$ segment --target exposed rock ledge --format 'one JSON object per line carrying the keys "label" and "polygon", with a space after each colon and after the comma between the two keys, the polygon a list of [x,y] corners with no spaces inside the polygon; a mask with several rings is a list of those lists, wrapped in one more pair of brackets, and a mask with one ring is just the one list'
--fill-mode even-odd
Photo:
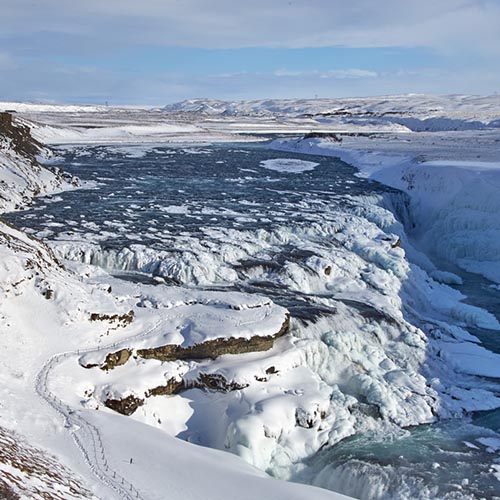
{"label": "exposed rock ledge", "polygon": [[127,396],[122,398],[110,397],[103,402],[105,406],[121,414],[128,416],[134,413],[139,407],[144,405],[145,399],[157,396],[166,396],[180,393],[186,390],[197,388],[204,390],[220,392],[229,392],[246,388],[249,384],[244,384],[233,380],[229,380],[219,373],[205,373],[201,372],[195,380],[186,380],[182,378],[171,378],[163,385],[147,390],[143,397],[133,394]]}
{"label": "exposed rock ledge", "polygon": [[[272,348],[275,340],[285,335],[289,331],[290,317],[288,312],[280,329],[276,334],[265,336],[254,336],[248,339],[231,337],[211,340],[184,348],[178,345],[169,345],[148,349],[140,349],[136,351],[126,348],[107,354],[103,363],[85,363],[84,359],[80,360],[81,365],[86,368],[93,368],[99,366],[100,369],[108,371],[116,367],[125,365],[132,356],[158,360],[162,362],[167,362],[179,360],[193,360],[212,359],[225,354],[242,354],[252,352],[266,351]],[[189,389],[196,388],[209,391],[226,392],[244,389],[249,384],[229,379],[219,373],[202,372],[197,373],[196,378],[178,376],[172,377],[162,384],[137,393],[128,394],[120,397],[116,394],[105,396],[104,405],[113,410],[125,415],[132,415],[139,407],[144,405],[146,399],[152,397],[173,395]],[[269,375],[277,373],[276,368],[272,366],[265,371]],[[267,381],[267,378],[263,378],[259,381]]]}
{"label": "exposed rock ledge", "polygon": [[146,359],[156,359],[162,361],[187,360],[194,359],[214,359],[221,355],[230,354],[239,354],[269,350],[273,345],[275,340],[288,332],[290,320],[290,315],[287,313],[284,321],[280,329],[276,334],[268,336],[254,336],[248,339],[231,337],[227,338],[219,338],[190,346],[186,347],[173,344],[161,346],[153,348],[141,349],[136,351],[136,356]]}
{"label": "exposed rock ledge", "polygon": [[[271,302],[252,297],[255,303],[247,303],[250,296],[238,293],[228,294],[227,301],[221,302],[221,297],[213,292],[200,294],[199,300],[189,303],[178,301],[177,290],[171,290],[172,300],[166,310],[162,326],[146,336],[141,336],[130,345],[124,346],[113,352],[100,350],[87,353],[80,357],[79,364],[85,368],[99,367],[107,371],[125,364],[131,358],[164,361],[177,361],[214,359],[226,354],[241,354],[271,350],[275,340],[288,332],[290,321],[290,314],[286,309]],[[134,316],[132,311],[126,314],[113,316],[98,314],[91,315],[92,320],[101,320],[130,321]]]}

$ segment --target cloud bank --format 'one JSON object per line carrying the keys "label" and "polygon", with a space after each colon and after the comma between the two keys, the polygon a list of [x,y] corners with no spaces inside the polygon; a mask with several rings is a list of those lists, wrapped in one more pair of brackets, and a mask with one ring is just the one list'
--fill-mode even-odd
{"label": "cloud bank", "polygon": [[[92,0],[71,3],[67,0],[1,0],[2,29],[0,33],[0,98],[56,100],[113,100],[135,102],[153,100],[158,103],[198,95],[213,97],[273,97],[278,89],[285,96],[334,95],[425,91],[438,92],[491,92],[500,84],[500,2],[496,0],[351,0],[254,0],[248,3],[228,0]],[[243,78],[228,55],[226,68],[211,71],[207,68],[194,75],[169,69],[169,59],[161,57],[161,49],[189,47],[205,51],[234,51],[251,47],[287,50],[328,47],[384,50],[393,48],[402,51],[423,47],[440,58],[441,68],[423,63],[415,75],[415,67],[388,68],[381,62],[378,67],[365,67],[354,60],[340,68],[332,55],[331,68],[310,69],[310,65],[287,67],[277,61],[273,69],[258,70],[258,61],[252,61],[253,68]],[[154,49],[156,59],[147,72],[140,63]],[[102,60],[114,61],[107,67]]]}

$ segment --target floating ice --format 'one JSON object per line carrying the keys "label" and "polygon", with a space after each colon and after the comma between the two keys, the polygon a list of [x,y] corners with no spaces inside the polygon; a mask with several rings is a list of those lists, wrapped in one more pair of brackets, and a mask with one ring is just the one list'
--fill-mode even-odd
{"label": "floating ice", "polygon": [[261,167],[280,172],[285,173],[294,173],[296,174],[308,171],[314,170],[319,164],[319,163],[295,159],[285,158],[280,159],[273,159],[265,160],[260,163]]}

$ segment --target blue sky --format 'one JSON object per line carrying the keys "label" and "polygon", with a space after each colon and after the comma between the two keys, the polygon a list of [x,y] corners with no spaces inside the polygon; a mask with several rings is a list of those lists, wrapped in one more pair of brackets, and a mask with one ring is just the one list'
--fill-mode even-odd
{"label": "blue sky", "polygon": [[370,0],[257,0],[242,2],[234,0],[87,0],[81,3],[62,0],[0,0],[2,27],[0,34],[0,100],[132,104],[161,104],[194,97],[229,99],[330,97],[418,92],[427,93],[492,93],[500,89],[500,0],[385,0],[381,3]]}
{"label": "blue sky", "polygon": [[354,67],[372,71],[395,71],[399,69],[415,69],[423,66],[430,67],[439,67],[442,63],[442,58],[428,49],[416,48],[355,48],[333,47],[299,48],[263,48],[209,49],[182,47],[141,46],[107,55],[78,56],[64,55],[53,58],[57,63],[73,67],[96,67],[117,71],[136,71],[142,73],[156,73],[160,71],[182,73],[188,75],[246,73],[273,73],[281,70],[298,71],[314,71],[323,72]]}

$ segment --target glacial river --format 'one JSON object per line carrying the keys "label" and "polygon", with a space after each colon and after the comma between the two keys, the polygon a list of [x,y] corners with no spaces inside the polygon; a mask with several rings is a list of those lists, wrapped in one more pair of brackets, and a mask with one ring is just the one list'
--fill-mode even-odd
{"label": "glacial river", "polygon": [[[227,144],[206,146],[92,146],[61,149],[62,158],[58,165],[90,184],[86,188],[38,199],[30,209],[5,216],[8,221],[47,240],[61,257],[99,265],[118,277],[142,282],[215,289],[233,289],[264,294],[288,308],[307,338],[307,325],[335,323],[335,299],[377,321],[373,306],[353,299],[321,284],[316,270],[334,251],[368,259],[366,252],[348,240],[344,243],[334,236],[348,226],[354,234],[375,223],[384,228],[395,243],[390,217],[391,199],[400,201],[405,197],[390,188],[356,177],[354,168],[333,158],[272,151],[264,145]],[[500,411],[469,413],[428,425],[393,426],[385,435],[379,428],[358,424],[358,433],[323,449],[290,469],[290,479],[308,482],[363,499],[500,499]],[[466,285],[461,290],[471,295],[470,302],[483,307],[498,303],[491,289],[481,300],[484,283]],[[468,376],[463,383],[500,394],[498,382]],[[374,288],[372,263],[355,278],[369,289]],[[470,328],[496,352],[499,342],[487,332]]]}

